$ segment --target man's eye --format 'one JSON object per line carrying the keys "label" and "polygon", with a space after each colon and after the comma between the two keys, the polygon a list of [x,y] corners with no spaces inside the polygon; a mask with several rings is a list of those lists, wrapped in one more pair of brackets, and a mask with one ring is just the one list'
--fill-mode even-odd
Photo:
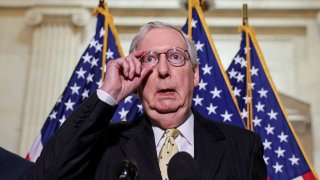
{"label": "man's eye", "polygon": [[171,55],[170,58],[172,61],[182,61],[184,58],[181,54],[177,53],[175,53]]}
{"label": "man's eye", "polygon": [[152,56],[147,56],[143,58],[143,63],[151,63],[157,60],[156,59],[156,58]]}

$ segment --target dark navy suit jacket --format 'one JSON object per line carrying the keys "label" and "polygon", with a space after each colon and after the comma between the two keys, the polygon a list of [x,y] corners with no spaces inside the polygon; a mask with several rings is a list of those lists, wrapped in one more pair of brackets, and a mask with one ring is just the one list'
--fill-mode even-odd
{"label": "dark navy suit jacket", "polygon": [[[116,180],[116,169],[119,163],[125,159],[129,159],[133,160],[137,163],[139,171],[139,180],[162,180],[158,163],[153,131],[150,122],[145,115],[129,123],[125,123],[109,124],[110,120],[115,112],[117,107],[112,107],[103,102],[94,94],[75,111],[60,128],[53,138],[51,138],[43,150],[35,165],[32,177],[36,180],[47,179],[45,180],[79,179]],[[222,180],[226,179],[261,180],[266,180],[266,167],[263,158],[263,148],[259,135],[250,131],[232,126],[211,121],[204,118],[194,111],[195,122],[194,125],[194,158],[199,168],[202,180]]]}

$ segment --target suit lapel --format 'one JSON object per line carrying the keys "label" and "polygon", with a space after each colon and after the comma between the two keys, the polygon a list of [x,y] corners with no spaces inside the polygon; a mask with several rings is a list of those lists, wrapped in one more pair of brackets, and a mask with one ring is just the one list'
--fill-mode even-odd
{"label": "suit lapel", "polygon": [[136,161],[139,171],[139,180],[148,179],[161,179],[161,176],[157,158],[156,148],[154,140],[154,135],[150,124],[147,119],[143,116],[135,123],[131,129],[123,134],[128,140],[127,142],[123,144],[122,149],[128,158],[132,160]]}
{"label": "suit lapel", "polygon": [[206,122],[202,120],[202,118],[195,114],[195,123],[194,127],[195,137],[195,159],[199,167],[200,173],[203,179],[214,179],[214,178],[220,167],[221,162],[224,156],[225,150],[224,141],[225,137],[216,125],[210,122]]}

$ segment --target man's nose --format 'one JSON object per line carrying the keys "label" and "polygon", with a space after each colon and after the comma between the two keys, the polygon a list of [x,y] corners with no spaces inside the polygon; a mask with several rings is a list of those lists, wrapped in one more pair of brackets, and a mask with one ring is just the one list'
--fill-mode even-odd
{"label": "man's nose", "polygon": [[170,65],[167,59],[166,54],[163,53],[159,55],[159,60],[158,69],[159,77],[161,78],[165,78],[169,76],[170,74]]}

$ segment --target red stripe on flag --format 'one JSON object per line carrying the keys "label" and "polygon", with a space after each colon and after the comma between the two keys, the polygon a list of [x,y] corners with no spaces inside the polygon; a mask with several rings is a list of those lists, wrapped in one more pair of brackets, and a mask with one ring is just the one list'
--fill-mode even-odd
{"label": "red stripe on flag", "polygon": [[309,172],[302,175],[302,176],[304,180],[316,180],[316,179],[315,175],[311,172]]}
{"label": "red stripe on flag", "polygon": [[30,161],[30,159],[29,152],[26,157],[26,159]]}

